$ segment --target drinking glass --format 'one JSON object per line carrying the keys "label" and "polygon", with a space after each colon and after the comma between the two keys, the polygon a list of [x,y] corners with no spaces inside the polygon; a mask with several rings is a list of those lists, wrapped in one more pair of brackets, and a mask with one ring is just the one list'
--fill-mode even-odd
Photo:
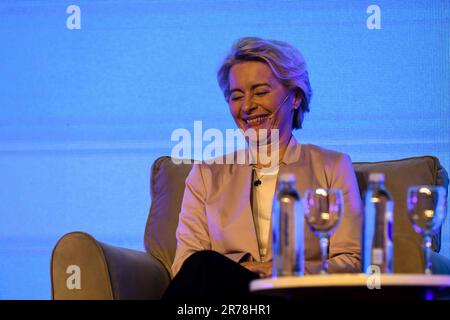
{"label": "drinking glass", "polygon": [[431,267],[430,255],[432,247],[432,237],[444,221],[446,212],[446,191],[444,187],[440,186],[434,186],[420,185],[418,186],[412,186],[408,189],[407,198],[407,208],[409,218],[416,232],[421,234],[423,237],[423,246],[425,262],[425,274],[432,274]]}
{"label": "drinking glass", "polygon": [[327,189],[319,188],[317,189],[307,189],[303,198],[303,204],[306,222],[315,235],[319,237],[320,241],[321,255],[321,274],[328,274],[328,252],[329,238],[337,227],[341,219],[343,212],[343,201],[342,192],[338,189]]}

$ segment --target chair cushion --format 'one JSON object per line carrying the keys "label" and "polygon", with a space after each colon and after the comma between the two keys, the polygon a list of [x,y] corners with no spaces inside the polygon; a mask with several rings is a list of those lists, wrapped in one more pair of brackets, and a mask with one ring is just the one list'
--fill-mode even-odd
{"label": "chair cushion", "polygon": [[[362,196],[368,185],[368,177],[371,172],[381,172],[386,174],[386,186],[391,193],[394,199],[394,271],[405,273],[421,272],[423,267],[423,257],[421,249],[421,236],[415,233],[408,219],[406,211],[406,194],[409,186],[419,184],[448,186],[448,177],[445,169],[441,167],[437,158],[429,156],[424,156],[391,161],[373,162],[357,162],[353,164]],[[175,255],[176,245],[175,235],[185,184],[185,180],[193,164],[181,164],[177,165],[172,162],[170,157],[160,157],[153,163],[151,171],[151,192],[152,200],[145,233],[144,241],[146,250],[161,262],[169,272]],[[440,243],[440,234],[434,238],[435,249],[439,251]]]}

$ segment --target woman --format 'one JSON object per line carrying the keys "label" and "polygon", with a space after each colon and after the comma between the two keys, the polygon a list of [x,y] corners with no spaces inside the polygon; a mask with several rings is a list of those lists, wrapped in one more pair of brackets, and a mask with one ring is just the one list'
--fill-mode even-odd
{"label": "woman", "polygon": [[[305,62],[300,52],[287,43],[257,38],[241,38],[233,46],[218,72],[218,81],[236,124],[244,132],[251,130],[256,131],[256,146],[266,146],[271,159],[280,160],[266,162],[256,148],[255,163],[194,165],[187,179],[177,231],[177,248],[172,270],[174,277],[164,297],[168,299],[181,298],[205,299],[212,298],[249,297],[248,284],[254,278],[271,276],[272,242],[270,228],[272,202],[277,185],[277,176],[286,172],[293,173],[297,176],[296,186],[302,195],[306,188],[340,188],[344,197],[344,213],[339,227],[330,239],[328,264],[329,272],[359,272],[361,268],[360,257],[361,203],[357,183],[350,158],[344,154],[315,146],[299,144],[292,134],[292,130],[301,128],[305,112],[309,111],[311,89]],[[305,233],[305,269],[306,274],[317,273],[320,267],[320,252],[318,239],[306,228]],[[273,141],[272,131],[278,133],[278,141]]]}

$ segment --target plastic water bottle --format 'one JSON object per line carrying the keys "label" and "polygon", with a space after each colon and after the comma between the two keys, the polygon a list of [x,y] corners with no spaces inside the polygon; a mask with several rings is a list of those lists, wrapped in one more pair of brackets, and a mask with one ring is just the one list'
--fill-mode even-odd
{"label": "plastic water bottle", "polygon": [[301,205],[300,196],[295,187],[295,175],[291,174],[284,174],[280,176],[279,187],[274,198],[272,219],[273,245],[273,262],[272,271],[273,277],[283,276],[304,275],[304,214]]}
{"label": "plastic water bottle", "polygon": [[369,186],[365,194],[364,209],[364,219],[362,237],[362,257],[363,273],[371,274],[375,272],[386,273],[393,273],[393,243],[392,239],[393,223],[393,209],[394,203],[391,195],[384,185],[385,177],[383,173],[371,173],[369,176]]}

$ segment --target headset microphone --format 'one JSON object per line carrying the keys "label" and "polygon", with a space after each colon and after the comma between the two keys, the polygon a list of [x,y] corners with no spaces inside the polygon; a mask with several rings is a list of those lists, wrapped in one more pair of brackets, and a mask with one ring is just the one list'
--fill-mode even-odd
{"label": "headset microphone", "polygon": [[274,112],[271,113],[268,117],[268,119],[272,119],[278,111],[279,111],[282,106],[290,96],[290,95],[289,93],[277,107]]}

